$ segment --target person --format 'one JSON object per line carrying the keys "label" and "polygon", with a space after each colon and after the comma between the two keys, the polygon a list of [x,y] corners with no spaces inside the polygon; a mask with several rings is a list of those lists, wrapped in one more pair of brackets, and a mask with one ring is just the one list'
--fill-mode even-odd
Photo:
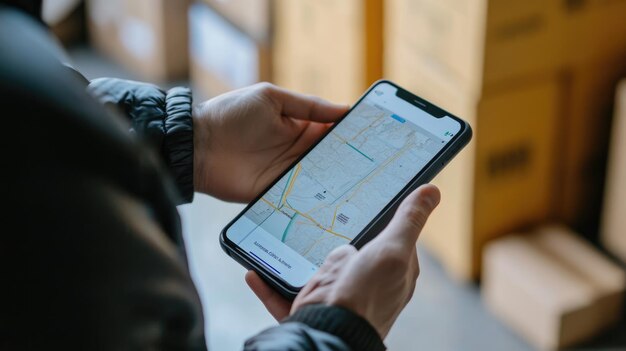
{"label": "person", "polygon": [[[59,50],[38,18],[42,2],[33,0],[0,0],[0,100],[3,113],[3,198],[6,208],[0,251],[3,294],[0,317],[0,349],[153,349],[206,350],[200,301],[188,271],[176,205],[191,201],[195,191],[231,201],[250,201],[344,114],[348,108],[264,83],[231,92],[193,106],[190,89],[178,87],[165,91],[151,84],[107,78],[88,81],[61,62]],[[292,303],[282,298],[251,271],[244,278],[279,324],[251,337],[242,348],[246,350],[383,350],[383,341],[401,310],[411,298],[419,271],[415,243],[426,220],[439,201],[438,188],[426,184],[405,199],[387,229],[359,251],[348,244],[335,250]]]}

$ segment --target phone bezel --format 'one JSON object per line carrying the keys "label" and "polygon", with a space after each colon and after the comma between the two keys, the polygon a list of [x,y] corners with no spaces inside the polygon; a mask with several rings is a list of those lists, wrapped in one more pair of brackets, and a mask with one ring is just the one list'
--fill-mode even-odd
{"label": "phone bezel", "polygon": [[[280,291],[285,297],[294,298],[302,287],[294,287],[283,279],[255,260],[244,250],[228,238],[227,233],[228,229],[238,220],[268,191],[320,143],[345,118],[361,103],[366,96],[380,84],[388,84],[397,89],[396,96],[436,118],[447,116],[460,123],[460,130],[453,137],[398,193],[368,224],[350,243],[358,248],[363,245],[377,234],[369,235],[374,227],[380,226],[381,219],[390,212],[395,212],[395,208],[403,198],[419,184],[428,182],[470,141],[472,134],[471,128],[468,123],[443,109],[387,80],[379,80],[372,85],[343,116],[338,119],[322,136],[291,164],[270,184],[261,192],[233,219],[224,227],[220,234],[220,243],[225,252],[247,268],[252,269],[261,274],[263,278]],[[368,236],[368,240],[362,240]]]}

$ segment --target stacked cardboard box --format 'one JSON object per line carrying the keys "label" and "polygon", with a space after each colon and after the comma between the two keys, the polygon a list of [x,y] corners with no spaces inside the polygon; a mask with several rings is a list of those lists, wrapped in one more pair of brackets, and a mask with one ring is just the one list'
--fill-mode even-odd
{"label": "stacked cardboard box", "polygon": [[619,85],[616,98],[617,102],[612,127],[612,133],[610,141],[610,149],[607,181],[605,191],[605,198],[603,210],[601,237],[602,242],[607,249],[617,256],[623,261],[626,262],[626,173],[626,80]]}
{"label": "stacked cardboard box", "polygon": [[382,76],[382,0],[298,0],[276,0],[274,48],[274,77],[276,83],[285,87],[306,93],[318,95],[328,99],[345,103],[352,103],[364,92],[367,87]]}
{"label": "stacked cardboard box", "polygon": [[626,278],[623,271],[577,235],[561,227],[549,226],[523,235],[513,235],[491,242],[484,250],[482,292],[484,302],[493,313],[537,348],[543,350],[555,350],[588,339],[620,319],[622,311]]}
{"label": "stacked cardboard box", "polygon": [[[189,9],[191,78],[193,84],[206,97],[217,95],[232,90],[270,79],[269,27],[262,27],[270,23],[265,21],[257,22],[256,17],[244,15],[258,7],[259,11],[258,16],[269,15],[269,1],[248,1],[221,2],[220,7],[224,14],[239,14],[233,18],[227,18],[205,3],[199,2],[194,3]],[[256,31],[253,33],[244,32],[242,28],[247,28]],[[248,9],[245,11],[237,12],[240,7]],[[231,21],[240,21],[236,25]]]}
{"label": "stacked cardboard box", "polygon": [[253,38],[259,41],[264,42],[268,41],[271,34],[272,24],[271,26],[272,16],[272,0],[202,0],[217,12],[227,19],[233,24],[241,29]]}
{"label": "stacked cardboard box", "polygon": [[187,13],[188,1],[152,0],[87,0],[87,8],[90,38],[93,44],[100,50],[128,68],[131,72],[144,79],[157,82],[186,78],[188,70],[187,23]]}
{"label": "stacked cardboard box", "polygon": [[75,44],[85,39],[85,10],[84,3],[77,0],[64,0],[55,2],[47,1],[42,3],[42,18],[54,35],[65,47]]}
{"label": "stacked cardboard box", "polygon": [[191,79],[194,86],[200,89],[200,93],[206,97],[215,95],[262,81],[270,80],[271,76],[270,49],[270,0],[235,0],[231,1],[216,1],[196,2],[189,9],[190,53]]}
{"label": "stacked cardboard box", "polygon": [[[594,70],[626,58],[620,54],[623,44],[604,38],[613,35],[621,38],[626,31],[626,23],[611,12],[625,12],[626,1],[620,0],[600,2],[553,0],[534,0],[519,2],[500,0],[390,0],[385,3],[385,76],[472,123],[475,131],[474,142],[435,179],[444,194],[442,204],[428,223],[423,240],[455,276],[465,279],[477,278],[480,272],[481,251],[486,242],[510,231],[536,224],[555,217],[574,223],[584,210],[589,210],[590,199],[598,193],[602,181],[580,173],[581,165],[597,163],[608,130],[607,115],[589,112],[610,102],[602,97],[624,65],[616,65],[600,74],[593,74]],[[599,25],[600,12],[609,19],[606,25]],[[590,79],[597,79],[594,89],[587,89]],[[595,183],[586,185],[587,192],[581,184],[595,179]],[[598,38],[588,32],[598,33]]]}
{"label": "stacked cardboard box", "polygon": [[624,53],[580,63],[572,67],[569,72],[562,132],[564,137],[559,149],[561,166],[559,200],[557,210],[558,218],[577,230],[594,239],[598,229],[602,205],[602,198],[611,123],[613,112],[616,86],[621,78],[626,76],[626,50]]}

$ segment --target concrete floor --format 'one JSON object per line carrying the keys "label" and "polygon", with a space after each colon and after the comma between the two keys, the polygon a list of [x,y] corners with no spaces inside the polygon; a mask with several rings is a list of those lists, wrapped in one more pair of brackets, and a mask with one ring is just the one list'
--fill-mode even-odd
{"label": "concrete floor", "polygon": [[[194,203],[178,208],[181,214],[192,273],[202,299],[207,320],[206,327],[209,348],[213,350],[238,350],[247,338],[276,323],[245,284],[243,277],[245,270],[223,252],[219,246],[218,237],[220,230],[242,209],[244,205],[227,203],[197,193]],[[524,351],[533,349],[489,314],[483,306],[477,287],[473,285],[462,285],[452,280],[432,256],[418,245],[422,272],[414,295],[388,336],[386,343],[390,350],[430,350],[445,351],[449,350],[486,351],[491,350]],[[85,48],[77,48],[70,52],[76,66],[89,78],[112,76],[136,79],[132,74]],[[581,350],[625,350],[620,345],[626,345],[626,329],[621,326],[588,346],[576,349]]]}

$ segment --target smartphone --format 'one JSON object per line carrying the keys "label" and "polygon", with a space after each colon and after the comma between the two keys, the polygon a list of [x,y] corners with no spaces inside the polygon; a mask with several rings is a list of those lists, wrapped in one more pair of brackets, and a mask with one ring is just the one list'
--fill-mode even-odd
{"label": "smartphone", "polygon": [[254,270],[285,297],[292,299],[316,272],[330,252],[337,247],[349,243],[359,248],[378,234],[388,223],[402,200],[417,187],[430,181],[472,138],[472,130],[468,123],[391,82],[383,80],[375,83],[342,118],[331,127],[323,137],[298,159],[223,229],[220,236],[221,246],[228,254],[247,268]]}

